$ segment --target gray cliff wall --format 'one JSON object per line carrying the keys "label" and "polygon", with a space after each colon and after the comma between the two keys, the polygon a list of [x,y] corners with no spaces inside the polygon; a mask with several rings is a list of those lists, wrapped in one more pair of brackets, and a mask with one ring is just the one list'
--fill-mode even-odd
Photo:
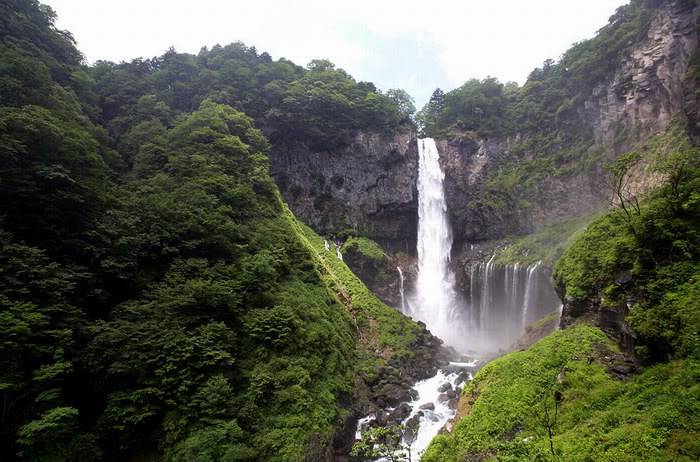
{"label": "gray cliff wall", "polygon": [[274,146],[271,158],[271,170],[285,200],[296,215],[321,234],[358,234],[370,237],[391,251],[414,251],[417,229],[417,196],[416,185],[418,166],[418,157],[415,131],[405,127],[401,132],[390,135],[359,132],[351,145],[332,152],[312,152],[303,145],[291,146]]}
{"label": "gray cliff wall", "polygon": [[[650,24],[646,38],[636,44],[608,78],[594,88],[591,94],[570,111],[568,125],[589,138],[587,151],[588,159],[598,159],[583,169],[581,159],[574,158],[558,165],[554,172],[545,174],[521,197],[508,196],[506,192],[488,191],[488,181],[498,169],[508,162],[513,163],[515,144],[522,144],[531,134],[523,133],[507,138],[478,139],[469,134],[450,140],[437,140],[445,175],[446,196],[456,243],[494,239],[499,239],[512,234],[522,234],[535,231],[545,224],[595,211],[607,206],[611,192],[605,187],[605,164],[641,141],[665,130],[676,119],[688,119],[691,131],[698,120],[697,89],[686,77],[686,71],[698,45],[698,7],[693,0],[667,0],[661,4]],[[535,142],[533,150],[518,153],[517,161],[532,161],[544,156],[551,156],[570,147],[566,143],[548,152],[537,151]],[[648,189],[658,182],[657,178],[640,170],[634,180],[636,190]]]}

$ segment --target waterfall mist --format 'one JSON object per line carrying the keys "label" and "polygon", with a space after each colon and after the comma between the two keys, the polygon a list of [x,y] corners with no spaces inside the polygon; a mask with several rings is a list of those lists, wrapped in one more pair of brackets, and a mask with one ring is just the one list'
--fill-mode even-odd
{"label": "waterfall mist", "polygon": [[478,318],[478,322],[471,322],[474,350],[494,351],[511,346],[524,332],[527,326],[548,314],[559,309],[561,303],[550,282],[550,276],[542,267],[540,262],[526,266],[518,264],[495,265],[492,258],[488,263],[476,263],[471,266],[468,303],[464,308],[470,313],[472,319]]}
{"label": "waterfall mist", "polygon": [[[444,175],[439,162],[439,154],[433,138],[418,139],[419,161],[418,184],[418,237],[417,241],[418,271],[415,289],[411,295],[404,297],[401,283],[402,300],[401,308],[404,313],[425,323],[430,330],[449,345],[462,352],[491,352],[510,347],[524,331],[526,326],[559,307],[560,302],[550,283],[548,275],[539,262],[528,266],[518,265],[499,265],[495,263],[495,254],[485,263],[473,263],[470,269],[470,292],[463,297],[455,289],[455,278],[450,266],[450,256],[453,242],[443,184]],[[398,267],[402,284],[404,275]]]}

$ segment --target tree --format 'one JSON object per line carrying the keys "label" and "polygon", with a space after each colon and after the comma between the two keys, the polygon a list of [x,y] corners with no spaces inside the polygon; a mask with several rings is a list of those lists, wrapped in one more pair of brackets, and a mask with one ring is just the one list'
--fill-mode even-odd
{"label": "tree", "polygon": [[409,122],[416,110],[414,99],[403,89],[391,89],[387,91],[386,96],[390,98],[396,105],[402,122]]}
{"label": "tree", "polygon": [[611,205],[617,206],[624,212],[629,228],[633,235],[637,235],[636,229],[634,223],[635,216],[639,216],[641,212],[638,196],[633,186],[631,172],[641,159],[640,153],[636,151],[631,151],[620,156],[611,164],[609,168],[611,176],[609,182],[609,187],[612,191],[612,196],[610,200]]}

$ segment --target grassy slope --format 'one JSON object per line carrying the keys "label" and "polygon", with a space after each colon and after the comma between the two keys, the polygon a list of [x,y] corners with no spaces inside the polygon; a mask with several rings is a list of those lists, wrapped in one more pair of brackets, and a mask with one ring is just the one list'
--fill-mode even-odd
{"label": "grassy slope", "polygon": [[371,239],[364,237],[358,236],[356,237],[351,237],[345,241],[341,250],[344,254],[349,251],[355,251],[372,260],[381,260],[387,256],[380,245]]}
{"label": "grassy slope", "polygon": [[[468,414],[458,423],[452,434],[437,436],[422,460],[426,462],[478,460],[520,461],[524,460],[609,461],[669,460],[684,461],[698,460],[700,456],[700,362],[689,359],[653,366],[627,383],[612,377],[606,372],[607,357],[615,356],[616,346],[597,328],[581,325],[551,334],[527,350],[512,353],[485,366],[465,389],[463,399],[468,399]],[[559,391],[563,398],[553,440],[555,455],[550,452],[549,441],[543,421],[545,395],[550,412],[553,408],[553,393]],[[556,377],[563,369],[564,377],[560,384]]]}
{"label": "grassy slope", "polygon": [[382,303],[336,255],[334,248],[326,252],[323,240],[313,230],[301,223],[288,211],[287,216],[314,258],[321,273],[322,278],[338,300],[348,308],[360,338],[358,367],[369,378],[373,377],[380,367],[387,365],[390,360],[395,359],[412,357],[414,353],[409,348],[414,341],[419,331],[419,326],[395,310]]}

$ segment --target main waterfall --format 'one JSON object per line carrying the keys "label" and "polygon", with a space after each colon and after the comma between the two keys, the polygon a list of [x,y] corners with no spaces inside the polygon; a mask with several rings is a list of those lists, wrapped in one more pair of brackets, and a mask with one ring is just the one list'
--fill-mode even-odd
{"label": "main waterfall", "polygon": [[444,175],[439,162],[439,154],[434,140],[430,138],[418,140],[419,161],[418,178],[418,237],[417,241],[418,269],[414,300],[410,305],[410,314],[425,323],[433,333],[451,345],[457,347],[465,345],[464,331],[466,327],[456,303],[457,299],[454,287],[454,276],[449,267],[452,239],[443,184]]}
{"label": "main waterfall", "polygon": [[[496,253],[485,262],[471,262],[470,267],[469,289],[462,298],[455,288],[455,277],[450,267],[450,258],[453,242],[443,183],[445,175],[440,166],[438,150],[433,138],[418,139],[419,162],[418,177],[418,237],[417,241],[418,271],[413,295],[405,300],[402,295],[401,310],[424,323],[436,335],[461,352],[492,352],[511,347],[528,325],[558,308],[560,302],[539,262],[529,265],[504,265],[496,263]],[[400,277],[403,281],[403,275],[399,267]]]}

